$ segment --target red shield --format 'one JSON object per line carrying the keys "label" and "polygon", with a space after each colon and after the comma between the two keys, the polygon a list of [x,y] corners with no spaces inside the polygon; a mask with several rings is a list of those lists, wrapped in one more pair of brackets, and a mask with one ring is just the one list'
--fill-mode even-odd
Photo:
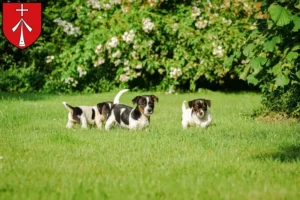
{"label": "red shield", "polygon": [[2,28],[4,35],[10,43],[11,43],[15,46],[21,49],[26,48],[31,45],[39,38],[42,28],[42,16],[41,3],[3,3],[2,20]]}

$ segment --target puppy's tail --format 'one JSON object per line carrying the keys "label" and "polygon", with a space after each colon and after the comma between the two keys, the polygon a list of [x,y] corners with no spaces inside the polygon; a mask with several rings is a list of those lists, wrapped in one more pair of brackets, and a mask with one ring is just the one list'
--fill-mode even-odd
{"label": "puppy's tail", "polygon": [[184,100],[182,104],[182,111],[183,113],[186,109],[186,100]]}
{"label": "puppy's tail", "polygon": [[68,102],[63,102],[64,106],[70,111],[72,112],[74,108],[70,105],[68,104],[66,103]]}
{"label": "puppy's tail", "polygon": [[119,92],[118,93],[115,97],[113,103],[115,104],[119,104],[119,100],[122,94],[130,90],[128,89],[124,89]]}

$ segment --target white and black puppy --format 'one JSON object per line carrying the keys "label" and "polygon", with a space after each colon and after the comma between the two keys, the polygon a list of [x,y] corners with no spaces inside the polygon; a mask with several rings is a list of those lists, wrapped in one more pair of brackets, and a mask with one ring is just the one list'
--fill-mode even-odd
{"label": "white and black puppy", "polygon": [[[136,96],[132,101],[133,104],[136,104],[136,107],[134,108],[121,104],[120,105],[118,101],[114,100],[114,105],[113,105],[109,116],[106,123],[105,128],[108,131],[113,124],[118,124],[119,126],[131,129],[141,129],[148,126],[150,122],[150,115],[153,114],[154,108],[154,102],[158,102],[158,98],[154,95],[144,95],[142,96]],[[124,90],[120,91],[121,92]],[[127,89],[126,92],[128,91]]]}
{"label": "white and black puppy", "polygon": [[89,126],[87,125],[92,125],[96,124],[97,128],[102,128],[102,122],[106,120],[110,112],[110,110],[113,104],[112,102],[108,102],[98,103],[97,106],[82,106],[74,107],[65,102],[62,102],[69,111],[68,116],[68,122],[66,126],[67,128],[71,128],[76,124],[81,124],[82,128],[86,128]]}
{"label": "white and black puppy", "polygon": [[210,100],[202,99],[196,99],[188,102],[189,107],[190,108],[186,109],[186,101],[183,101],[182,106],[182,126],[183,128],[187,128],[189,126],[200,126],[204,128],[205,127],[211,123],[212,119],[210,112],[207,107],[211,107],[211,102]]}

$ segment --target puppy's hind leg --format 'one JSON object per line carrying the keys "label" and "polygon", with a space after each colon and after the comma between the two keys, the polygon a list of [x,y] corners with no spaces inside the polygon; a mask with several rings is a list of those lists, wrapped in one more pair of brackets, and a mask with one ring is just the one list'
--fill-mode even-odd
{"label": "puppy's hind leg", "polygon": [[81,118],[82,128],[86,129],[87,128],[88,128],[87,124],[87,120],[85,116],[81,116],[80,120]]}
{"label": "puppy's hind leg", "polygon": [[75,123],[74,123],[70,121],[69,120],[66,126],[66,128],[72,128],[73,127]]}

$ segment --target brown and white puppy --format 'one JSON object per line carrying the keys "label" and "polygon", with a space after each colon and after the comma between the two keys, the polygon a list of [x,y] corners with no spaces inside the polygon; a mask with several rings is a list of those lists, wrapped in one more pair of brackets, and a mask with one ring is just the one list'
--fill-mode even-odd
{"label": "brown and white puppy", "polygon": [[154,108],[154,102],[158,102],[158,98],[154,95],[145,95],[141,96],[136,96],[132,101],[133,104],[136,104],[136,107],[134,108],[121,104],[114,100],[114,105],[113,105],[109,116],[106,123],[105,128],[107,130],[109,130],[112,125],[116,123],[117,124],[122,127],[128,128],[131,129],[141,129],[148,126],[150,122],[150,115],[153,114]]}
{"label": "brown and white puppy", "polygon": [[82,128],[88,128],[88,125],[92,125],[96,124],[97,128],[102,128],[102,122],[106,120],[110,112],[110,110],[113,104],[112,102],[106,102],[98,103],[97,106],[82,106],[74,107],[70,105],[65,102],[62,102],[69,111],[68,116],[68,122],[66,126],[67,128],[71,128],[76,124],[81,124]]}
{"label": "brown and white puppy", "polygon": [[204,128],[205,127],[211,123],[212,119],[210,112],[207,107],[211,107],[211,102],[210,100],[202,99],[196,99],[188,102],[189,107],[187,110],[185,105],[187,101],[183,101],[182,106],[182,126],[183,128],[187,128],[189,126],[200,126]]}

